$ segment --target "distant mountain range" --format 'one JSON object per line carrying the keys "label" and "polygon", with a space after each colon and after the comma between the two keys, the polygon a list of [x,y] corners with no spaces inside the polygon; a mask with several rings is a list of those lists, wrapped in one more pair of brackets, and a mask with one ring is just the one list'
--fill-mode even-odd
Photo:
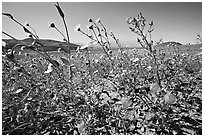
{"label": "distant mountain range", "polygon": [[[77,44],[71,43],[61,42],[59,41],[47,39],[39,39],[39,42],[44,45],[45,50],[48,51],[55,51],[59,50],[57,49],[61,47],[68,48],[66,47],[70,46],[70,49],[73,50],[78,49],[76,48],[82,46]],[[28,45],[32,45],[33,42],[37,40],[31,38],[27,38],[22,40],[10,39],[2,39],[3,42],[4,40],[5,44],[6,42],[5,49],[10,49],[16,45],[17,44]],[[22,46],[20,46],[15,49],[17,50]]]}
{"label": "distant mountain range", "polygon": [[[82,46],[84,44],[80,44],[68,43],[54,40],[46,39],[39,39],[40,43],[43,44],[46,51],[57,51],[59,47],[60,48],[65,48],[67,51],[69,45],[71,50],[76,50],[77,48]],[[156,45],[153,46],[157,49],[159,49],[164,48],[170,46],[176,45],[182,48],[183,49],[188,48],[196,49],[200,50],[202,46],[202,44],[198,44],[184,45],[178,42],[174,42],[173,41],[169,42],[166,42]],[[17,44],[28,45],[32,45],[32,43],[36,40],[31,38],[27,38],[22,40],[8,39],[2,39],[6,44],[5,49],[10,49],[16,45]],[[121,46],[124,48],[133,48],[142,49],[142,47],[137,44],[139,43],[135,42],[136,43],[130,42],[121,42]],[[92,50],[102,50],[102,47],[98,44],[93,44],[95,45],[90,45],[89,49]],[[111,44],[111,48],[113,49],[117,49],[118,47],[116,43],[112,42]],[[20,49],[21,46],[20,46],[16,48],[16,50]]]}
{"label": "distant mountain range", "polygon": [[202,44],[203,43],[199,44],[191,44],[187,45],[189,44],[185,45],[184,45],[178,42],[165,42],[163,43],[156,45],[153,46],[157,49],[162,49],[168,47],[172,48],[170,47],[176,45],[181,49],[184,50],[189,49],[190,50],[194,50],[198,51],[201,50]]}

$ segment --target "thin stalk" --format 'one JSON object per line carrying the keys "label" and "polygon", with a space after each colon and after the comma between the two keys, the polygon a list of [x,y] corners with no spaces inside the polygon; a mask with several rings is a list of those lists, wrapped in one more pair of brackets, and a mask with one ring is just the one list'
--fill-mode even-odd
{"label": "thin stalk", "polygon": [[39,38],[35,30],[29,25],[29,26],[33,31],[35,34],[37,38]]}
{"label": "thin stalk", "polygon": [[161,81],[159,76],[158,67],[158,66],[155,54],[153,53],[151,45],[149,43],[146,38],[142,32],[142,30],[140,29],[138,30],[141,32],[141,36],[144,38],[145,37],[144,42],[145,40],[145,42],[149,48],[151,54],[152,54],[155,64],[157,68],[156,72],[157,70],[157,76],[160,88],[161,86]]}
{"label": "thin stalk", "polygon": [[62,32],[57,28],[55,26],[55,28],[63,37],[65,41],[66,39],[66,42],[68,42],[66,38]]}
{"label": "thin stalk", "polygon": [[17,40],[17,39],[3,31],[2,32],[2,33],[15,40]]}
{"label": "thin stalk", "polygon": [[[66,22],[64,16],[61,16],[64,24],[67,36],[67,41],[69,45],[70,42],[68,30],[68,26],[67,28]],[[70,49],[70,44],[68,47],[69,51],[69,56],[71,54]],[[60,7],[59,3],[57,1],[57,6]]]}

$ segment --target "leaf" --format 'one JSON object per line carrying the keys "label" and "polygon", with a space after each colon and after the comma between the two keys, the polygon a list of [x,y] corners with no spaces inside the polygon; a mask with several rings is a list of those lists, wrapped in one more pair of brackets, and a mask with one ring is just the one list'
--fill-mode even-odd
{"label": "leaf", "polygon": [[61,57],[60,58],[64,64],[68,66],[69,65],[70,65],[69,61],[68,60]]}
{"label": "leaf", "polygon": [[17,94],[22,92],[24,90],[22,89],[18,89],[15,93]]}
{"label": "leaf", "polygon": [[59,67],[60,64],[55,60],[51,60],[51,62],[55,67]]}
{"label": "leaf", "polygon": [[124,108],[128,108],[132,103],[129,97],[122,97],[121,100],[121,102]]}
{"label": "leaf", "polygon": [[7,16],[12,19],[13,19],[13,16],[11,14],[7,13],[1,13],[6,16]]}
{"label": "leaf", "polygon": [[64,14],[59,5],[57,2],[58,5],[55,5],[61,17],[64,18]]}
{"label": "leaf", "polygon": [[156,83],[154,83],[150,85],[150,90],[151,92],[149,93],[154,94],[160,92],[161,90],[160,86]]}

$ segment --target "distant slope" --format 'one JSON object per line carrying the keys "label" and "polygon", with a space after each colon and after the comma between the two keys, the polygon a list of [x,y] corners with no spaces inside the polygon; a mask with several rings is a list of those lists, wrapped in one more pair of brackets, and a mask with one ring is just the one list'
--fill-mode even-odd
{"label": "distant slope", "polygon": [[[77,44],[71,43],[61,42],[60,41],[45,39],[39,39],[40,42],[45,46],[45,50],[48,51],[54,51],[58,50],[58,48],[62,46],[66,48],[68,47],[69,44],[71,50],[75,50],[76,48],[82,46]],[[10,49],[16,45],[17,44],[19,44],[30,45],[36,40],[31,38],[27,38],[22,40],[8,39],[2,39],[2,42],[3,40],[6,44],[6,49]]]}
{"label": "distant slope", "polygon": [[176,45],[178,46],[181,46],[182,44],[178,42],[177,42],[169,41],[171,42],[166,42],[156,45],[153,46],[158,49],[161,48],[167,47],[170,46],[168,47]]}
{"label": "distant slope", "polygon": [[159,45],[155,45],[153,46],[157,49],[160,49],[173,48],[174,45],[176,45],[180,48],[179,49],[185,50],[189,49],[188,50],[200,51],[202,46],[202,44],[196,44],[184,45],[178,42],[164,42],[166,43],[157,44]]}

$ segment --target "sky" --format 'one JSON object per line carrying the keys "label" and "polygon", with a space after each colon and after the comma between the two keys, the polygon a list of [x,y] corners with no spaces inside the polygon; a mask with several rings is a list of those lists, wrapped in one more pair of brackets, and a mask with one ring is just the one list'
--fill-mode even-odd
{"label": "sky", "polygon": [[[108,32],[112,31],[120,41],[129,43],[130,44],[137,44],[136,39],[138,36],[129,30],[129,26],[126,22],[126,18],[131,17],[136,17],[141,12],[147,20],[147,24],[148,23],[153,20],[154,22],[152,37],[153,41],[157,41],[162,38],[164,42],[170,41],[174,41],[179,42],[183,44],[190,43],[196,43],[196,38],[198,34],[202,35],[202,2],[196,2],[192,3],[188,2],[155,2],[60,2],[59,4],[64,12],[66,21],[68,27],[70,38],[70,42],[75,43],[81,43],[85,44],[91,41],[87,37],[80,33],[74,30],[77,25],[80,24],[82,30],[88,33],[87,27],[89,24],[88,19],[91,18],[94,20],[100,18],[102,22],[106,27]],[[56,27],[65,34],[64,26],[61,18],[55,6],[56,3],[52,2],[2,2],[2,12],[8,13],[12,14],[15,19],[24,24],[26,22],[30,24],[32,28],[34,28],[40,38],[45,39],[52,39],[61,41],[63,38],[56,30],[49,28],[50,23],[54,22]],[[2,30],[9,34],[18,39],[25,39],[28,35],[24,32],[22,28],[6,16],[2,16]],[[2,34],[2,38],[8,38],[8,37]]]}

